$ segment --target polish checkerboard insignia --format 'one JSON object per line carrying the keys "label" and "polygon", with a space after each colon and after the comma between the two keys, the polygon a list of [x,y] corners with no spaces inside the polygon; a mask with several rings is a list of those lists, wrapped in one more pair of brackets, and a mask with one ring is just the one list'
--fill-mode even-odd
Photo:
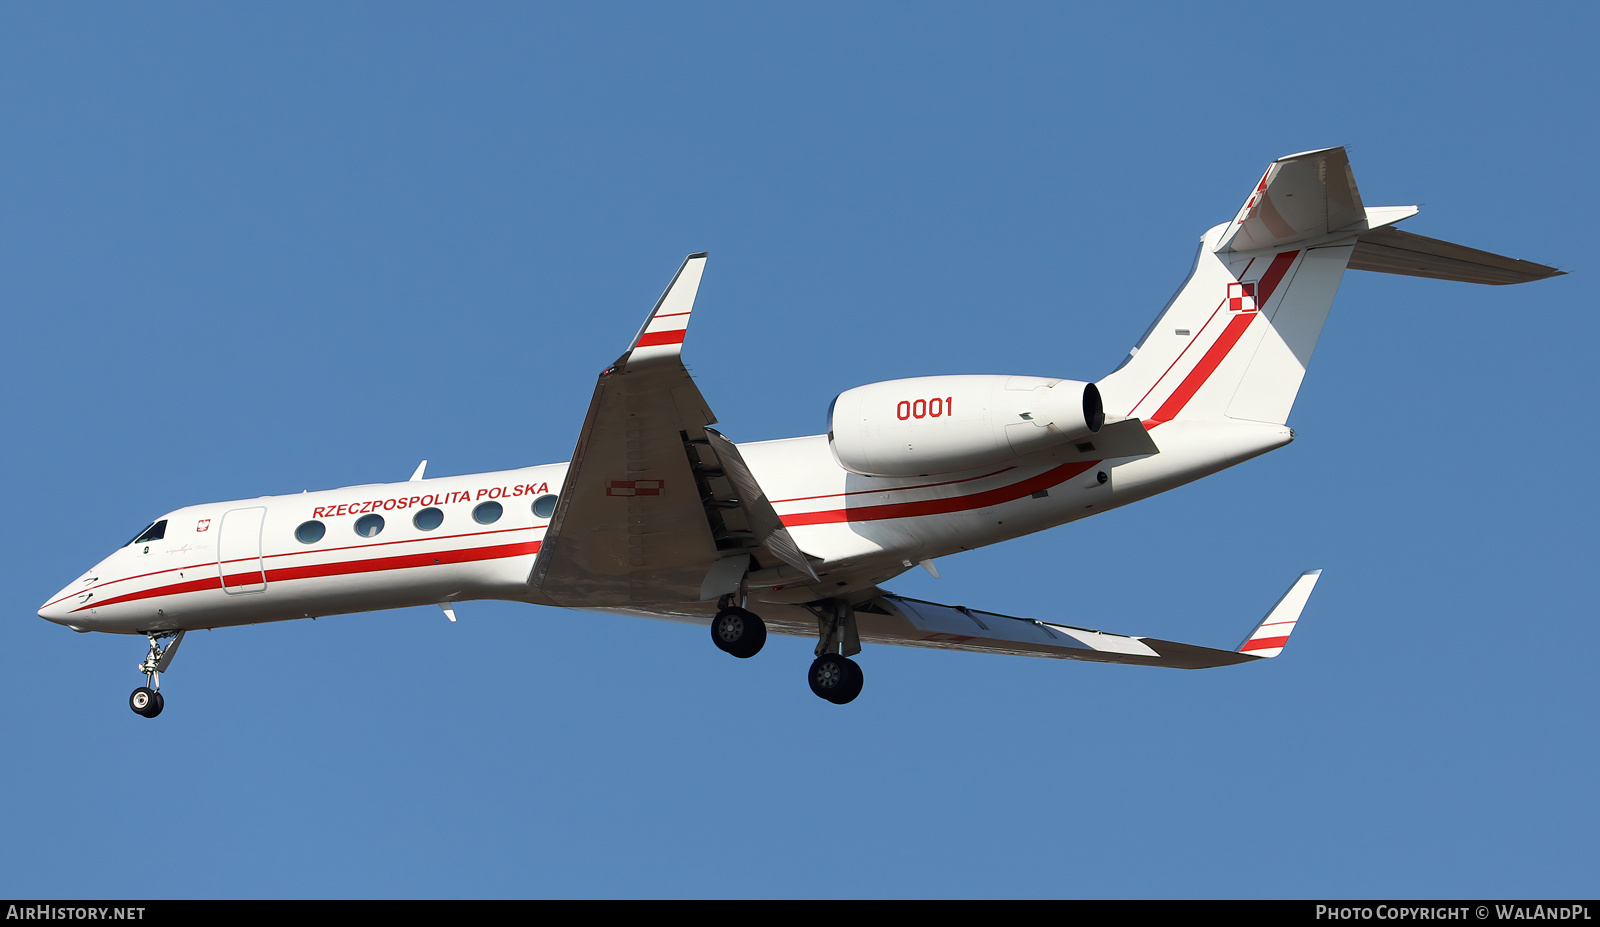
{"label": "polish checkerboard insignia", "polygon": [[1228,307],[1230,312],[1241,313],[1254,312],[1258,310],[1255,301],[1255,283],[1234,282],[1228,284]]}

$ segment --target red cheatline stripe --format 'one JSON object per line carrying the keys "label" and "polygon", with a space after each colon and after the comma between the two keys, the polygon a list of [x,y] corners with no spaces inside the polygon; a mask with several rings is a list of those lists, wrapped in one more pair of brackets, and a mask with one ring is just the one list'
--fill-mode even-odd
{"label": "red cheatline stripe", "polygon": [[1097,465],[1099,460],[1064,464],[1029,479],[996,489],[948,498],[781,515],[780,519],[786,527],[820,524],[864,521],[958,512],[1001,504],[1052,487]]}
{"label": "red cheatline stripe", "polygon": [[99,601],[93,600],[74,609],[73,613],[84,610],[96,608],[133,600],[192,592],[220,589],[218,578],[214,575],[203,579],[164,585],[145,590],[122,595]]}
{"label": "red cheatline stripe", "polygon": [[1240,650],[1242,652],[1247,652],[1255,650],[1284,647],[1289,638],[1286,634],[1285,636],[1252,640],[1246,643]]}
{"label": "red cheatline stripe", "polygon": [[[505,558],[535,554],[540,549],[540,540],[520,543],[453,550],[428,552],[362,560],[278,568],[266,571],[267,583],[290,580],[354,574]],[[90,608],[98,608],[129,601],[184,593],[220,589],[220,583],[215,575],[203,579],[155,587],[80,606],[74,612]],[[258,584],[262,582],[260,569],[228,574],[225,581],[232,586]]]}
{"label": "red cheatline stripe", "polygon": [[[322,547],[299,549],[264,555],[261,559],[270,560],[275,558],[304,556],[309,553],[325,554],[345,550],[363,550],[400,544],[415,544],[425,541],[439,541],[467,537],[484,537],[495,534],[546,528],[546,524],[534,524],[531,529],[524,527],[468,532],[450,535],[426,536],[389,541],[332,547]],[[180,573],[194,570],[209,569],[216,565],[216,561],[205,561],[107,580],[90,587],[79,589],[46,603],[43,608],[88,592],[100,592],[112,585],[128,582],[165,573]],[[254,557],[230,559],[224,563],[242,563],[258,559]]]}
{"label": "red cheatline stripe", "polygon": [[[1151,418],[1155,422],[1169,421],[1177,416],[1226,357],[1259,313],[1242,313],[1233,317],[1213,345]],[[1257,285],[1256,304],[1258,308],[1264,307],[1299,252],[1293,251],[1278,254]]]}
{"label": "red cheatline stripe", "polygon": [[870,494],[879,494],[887,492],[901,492],[974,481],[988,478],[1015,469],[1015,467],[1007,467],[979,476],[926,484],[853,491],[838,493],[826,493],[813,496],[774,500],[769,500],[772,505],[826,498]]}
{"label": "red cheatline stripe", "polygon": [[677,330],[653,333],[647,333],[640,336],[636,347],[676,344],[682,344],[685,337],[686,329],[677,329]]}

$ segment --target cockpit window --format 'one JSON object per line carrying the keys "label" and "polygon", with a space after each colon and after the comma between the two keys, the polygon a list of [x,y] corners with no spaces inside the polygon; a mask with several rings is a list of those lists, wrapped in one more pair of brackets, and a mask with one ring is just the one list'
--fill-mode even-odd
{"label": "cockpit window", "polygon": [[163,539],[168,520],[163,519],[152,524],[132,540],[126,546]]}

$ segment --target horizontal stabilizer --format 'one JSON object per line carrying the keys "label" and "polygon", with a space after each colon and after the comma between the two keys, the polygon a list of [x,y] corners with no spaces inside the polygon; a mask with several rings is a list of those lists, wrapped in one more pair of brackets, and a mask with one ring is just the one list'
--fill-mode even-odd
{"label": "horizontal stabilizer", "polygon": [[1553,267],[1516,259],[1390,228],[1382,228],[1360,234],[1348,266],[1351,269],[1491,285],[1504,285],[1528,282],[1564,274]]}
{"label": "horizontal stabilizer", "polygon": [[1285,156],[1271,164],[1225,234],[1217,251],[1251,251],[1280,248],[1292,243],[1316,239],[1365,221],[1367,216],[1343,146]]}

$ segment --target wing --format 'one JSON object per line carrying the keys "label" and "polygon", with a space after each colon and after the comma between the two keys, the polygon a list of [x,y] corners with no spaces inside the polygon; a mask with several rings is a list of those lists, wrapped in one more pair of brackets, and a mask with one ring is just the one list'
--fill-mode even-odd
{"label": "wing", "polygon": [[1129,636],[927,602],[886,593],[854,607],[861,641],[1089,661],[1193,669],[1237,664],[1275,656],[1282,650],[1321,572],[1317,570],[1303,573],[1236,650],[1223,650],[1144,637]]}
{"label": "wing", "polygon": [[682,362],[681,351],[707,255],[701,252],[686,259],[625,353],[600,375],[555,511],[533,567],[531,582],[557,604],[570,607],[608,607],[692,603],[736,590],[747,569],[787,563],[806,575],[811,571],[729,441],[706,427],[717,421]]}

